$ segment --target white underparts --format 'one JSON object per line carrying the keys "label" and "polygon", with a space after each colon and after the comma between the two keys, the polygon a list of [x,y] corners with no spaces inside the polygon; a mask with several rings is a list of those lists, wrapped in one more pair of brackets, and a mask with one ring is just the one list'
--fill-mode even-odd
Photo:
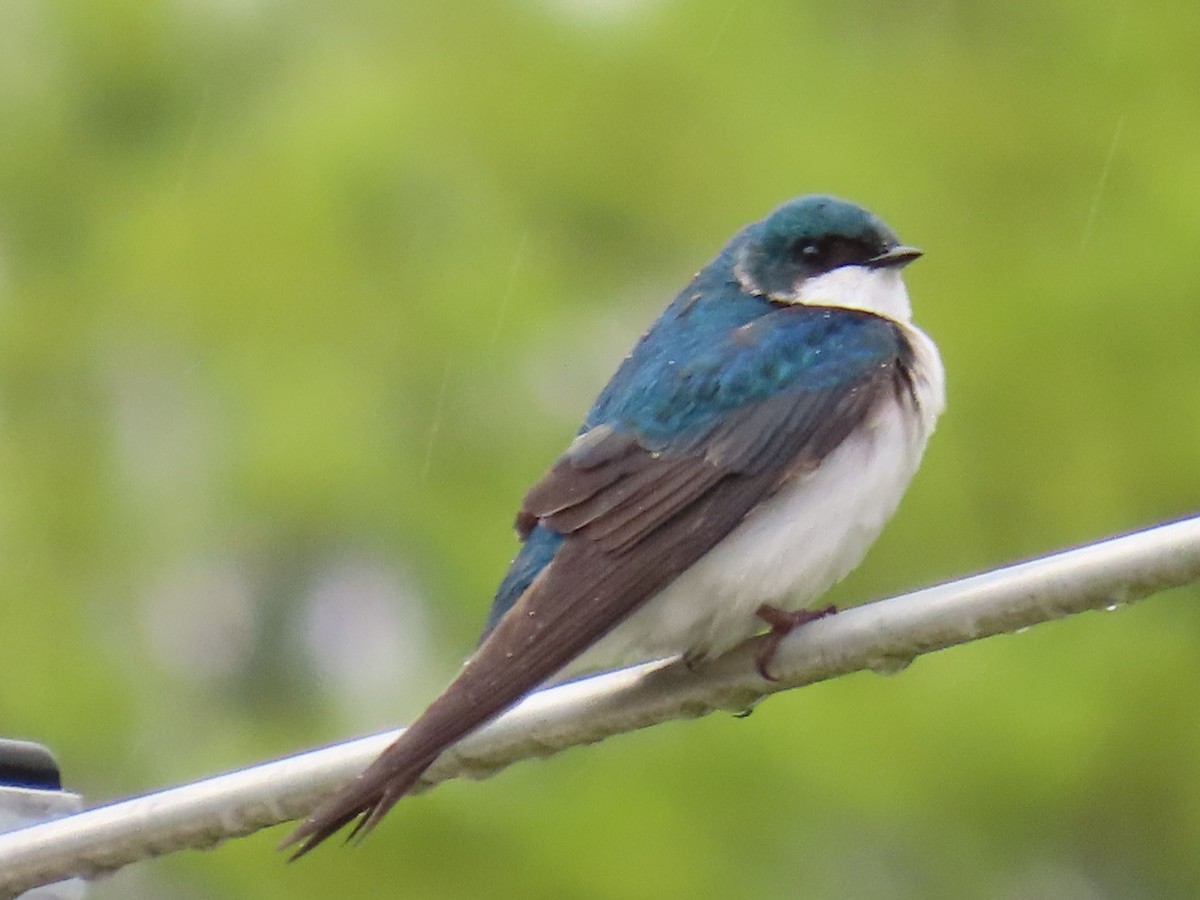
{"label": "white underparts", "polygon": [[910,322],[912,314],[908,294],[899,268],[893,267],[875,268],[863,266],[843,266],[803,281],[794,298],[785,298],[792,302],[807,305],[837,307],[867,311],[904,323]]}
{"label": "white underparts", "polygon": [[[758,508],[706,555],[573,663],[566,675],[647,659],[683,653],[694,659],[719,655],[765,627],[754,613],[762,602],[793,610],[807,606],[857,566],[896,508],[915,471],[944,404],[944,372],[935,346],[925,334],[910,324],[907,294],[897,271],[843,267],[809,282],[798,301],[867,309],[898,321],[913,347],[912,379],[915,398],[885,396],[863,423],[812,472],[786,486]],[[850,293],[858,303],[846,303]]]}

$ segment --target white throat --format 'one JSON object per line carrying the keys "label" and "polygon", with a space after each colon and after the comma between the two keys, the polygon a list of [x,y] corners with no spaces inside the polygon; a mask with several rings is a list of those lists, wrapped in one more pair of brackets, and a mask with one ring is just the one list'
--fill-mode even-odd
{"label": "white throat", "polygon": [[893,267],[879,268],[848,264],[804,281],[792,302],[806,305],[837,307],[860,310],[877,314],[899,322],[910,323],[912,315],[910,301],[899,269]]}

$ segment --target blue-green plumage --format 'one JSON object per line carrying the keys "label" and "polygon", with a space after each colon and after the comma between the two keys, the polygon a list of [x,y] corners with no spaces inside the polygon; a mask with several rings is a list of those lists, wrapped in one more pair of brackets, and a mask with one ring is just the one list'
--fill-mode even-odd
{"label": "blue-green plumage", "polygon": [[585,430],[604,424],[635,432],[649,450],[661,450],[705,432],[729,412],[792,389],[824,390],[851,383],[882,362],[904,352],[904,340],[888,321],[871,314],[853,310],[806,307],[781,307],[763,299],[726,290],[705,297],[675,315],[670,310],[640,342],[600,396],[586,419]]}
{"label": "blue-green plumage", "polygon": [[566,536],[536,524],[525,540],[496,593],[481,640],[487,636],[502,617],[528,588],[540,571],[551,562]]}
{"label": "blue-green plumage", "polygon": [[[909,355],[906,340],[891,321],[859,310],[781,305],[741,291],[727,268],[724,273],[710,266],[675,300],[650,331],[645,334],[591,408],[580,434],[602,425],[636,435],[640,445],[658,453],[682,444],[696,445],[727,413],[789,390],[825,391],[856,382],[883,362]],[[539,525],[529,534],[497,592],[484,631],[485,636],[553,558],[564,536]]]}
{"label": "blue-green plumage", "polygon": [[934,344],[913,324],[900,269],[920,253],[900,243],[879,219],[856,205],[827,196],[806,196],[792,201],[738,233],[671,303],[622,364],[591,407],[575,440],[525,497],[516,522],[523,544],[496,594],[482,642],[452,684],[360,777],[320,807],[289,839],[303,853],[358,816],[356,831],[370,828],[414,785],[442,751],[551,677],[632,659],[679,653],[694,662],[722,652],[759,629],[765,619],[778,628],[856,565],[900,500],[943,405],[943,372]]}
{"label": "blue-green plumage", "polygon": [[[787,390],[829,390],[855,382],[881,362],[908,354],[907,341],[891,320],[861,310],[779,304],[760,289],[791,284],[805,263],[788,251],[804,235],[836,235],[843,240],[839,248],[860,246],[874,256],[899,243],[894,235],[877,217],[834,198],[808,197],[786,204],[765,220],[746,227],[676,297],[624,361],[589,410],[579,434],[603,425],[634,434],[645,449],[658,452],[701,438],[723,415]],[[484,638],[553,558],[565,537],[538,524],[529,534],[496,593],[483,634]],[[752,292],[737,275],[739,265],[748,270],[759,292]]]}

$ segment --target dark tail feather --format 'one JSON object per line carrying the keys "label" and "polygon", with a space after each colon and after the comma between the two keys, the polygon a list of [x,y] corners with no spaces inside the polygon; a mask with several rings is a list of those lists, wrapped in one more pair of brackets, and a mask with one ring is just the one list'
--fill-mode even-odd
{"label": "dark tail feather", "polygon": [[512,662],[505,638],[513,623],[502,621],[461,671],[456,679],[362,774],[323,803],[280,845],[279,849],[300,845],[290,858],[295,861],[358,817],[348,840],[365,837],[395,803],[408,793],[443,750],[505,709],[562,664],[552,660],[542,667],[527,671]]}
{"label": "dark tail feather", "polygon": [[509,706],[561,665],[552,661],[543,667],[527,672],[509,662],[512,655],[502,641],[512,625],[501,623],[444,693],[359,776],[323,803],[280,845],[280,849],[300,844],[290,859],[301,857],[358,817],[348,839],[361,838],[370,832],[391,807],[410,791],[443,750]]}
{"label": "dark tail feather", "polygon": [[299,858],[357,818],[349,838],[364,837],[397,801],[407,794],[442,751],[499,714],[559,670],[617,622],[642,599],[661,587],[661,579],[647,583],[640,569],[626,570],[589,544],[570,541],[498,623],[452,683],[406,731],[357,778],[316,809],[281,845],[280,849],[299,844],[291,859]]}
{"label": "dark tail feather", "polygon": [[306,854],[352,821],[359,818],[347,838],[347,842],[364,837],[374,828],[390,808],[410,791],[439,754],[424,754],[410,761],[405,732],[374,763],[353,781],[316,808],[279,846],[280,850],[300,844],[288,861],[293,861]]}

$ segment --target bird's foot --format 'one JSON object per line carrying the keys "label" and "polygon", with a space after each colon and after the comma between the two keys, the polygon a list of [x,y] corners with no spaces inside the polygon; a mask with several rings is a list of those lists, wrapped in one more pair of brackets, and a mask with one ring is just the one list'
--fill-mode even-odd
{"label": "bird's foot", "polygon": [[756,616],[770,626],[770,632],[766,635],[762,649],[756,658],[756,666],[759,673],[765,680],[778,682],[778,678],[770,673],[769,666],[773,660],[782,639],[794,629],[814,620],[836,613],[836,606],[830,605],[818,610],[801,609],[794,611],[783,610],[769,604],[761,604],[756,611]]}

